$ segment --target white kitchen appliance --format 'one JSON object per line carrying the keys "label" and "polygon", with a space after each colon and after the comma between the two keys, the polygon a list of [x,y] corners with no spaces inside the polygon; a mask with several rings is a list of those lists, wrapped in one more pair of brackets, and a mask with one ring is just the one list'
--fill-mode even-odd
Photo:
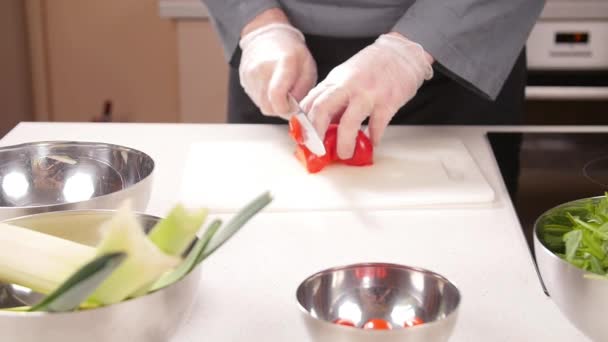
{"label": "white kitchen appliance", "polygon": [[526,89],[526,98],[534,100],[608,100],[608,0],[547,0],[545,8],[527,40],[528,82]]}

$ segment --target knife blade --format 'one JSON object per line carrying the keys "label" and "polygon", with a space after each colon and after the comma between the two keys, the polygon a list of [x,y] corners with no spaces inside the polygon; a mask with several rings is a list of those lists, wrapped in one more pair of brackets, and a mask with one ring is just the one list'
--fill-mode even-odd
{"label": "knife blade", "polygon": [[313,153],[318,156],[323,156],[327,153],[323,141],[318,134],[305,112],[301,108],[298,103],[293,97],[290,93],[289,98],[292,104],[292,108],[296,108],[296,112],[293,114],[299,122],[302,129],[302,134],[303,144]]}

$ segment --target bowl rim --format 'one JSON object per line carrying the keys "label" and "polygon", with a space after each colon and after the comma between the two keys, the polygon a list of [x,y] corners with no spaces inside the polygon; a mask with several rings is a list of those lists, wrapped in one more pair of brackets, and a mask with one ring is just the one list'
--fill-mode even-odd
{"label": "bowl rim", "polygon": [[[119,306],[140,301],[146,300],[152,296],[159,295],[159,293],[174,287],[196,274],[195,270],[200,268],[200,263],[188,274],[179,280],[167,286],[141,296],[133,298],[129,298],[117,303],[102,306],[90,309],[61,312],[27,312],[0,310],[0,319],[7,317],[10,318],[28,318],[54,316],[63,316],[76,315],[88,313],[89,314],[103,310],[111,310]],[[59,216],[63,214],[81,215],[85,214],[98,213],[109,214],[118,211],[114,209],[73,209],[72,210],[36,213],[8,219],[4,220],[0,220],[0,223],[9,223],[14,220],[25,219],[41,216]],[[162,219],[162,217],[138,211],[134,211],[135,215],[139,217],[144,217],[154,219]],[[196,242],[200,237],[196,236],[194,241]]]}
{"label": "bowl rim", "polygon": [[67,140],[44,140],[40,141],[34,141],[4,146],[0,146],[0,153],[9,150],[14,150],[31,146],[73,145],[88,146],[104,146],[119,150],[124,150],[145,156],[151,163],[152,168],[149,174],[144,177],[139,181],[121,189],[85,200],[52,204],[47,204],[27,206],[0,206],[0,211],[21,210],[32,210],[36,209],[47,208],[51,210],[55,209],[55,210],[59,209],[63,206],[72,206],[107,198],[111,196],[115,196],[119,192],[127,190],[139,185],[153,176],[156,170],[156,161],[149,155],[141,150],[123,145],[93,141]]}
{"label": "bowl rim", "polygon": [[[446,277],[432,270],[416,266],[407,265],[388,262],[358,262],[356,263],[345,264],[328,268],[315,272],[304,279],[297,287],[295,293],[295,298],[299,311],[307,317],[313,319],[321,324],[339,329],[347,329],[347,331],[355,331],[368,334],[397,334],[409,331],[426,329],[432,326],[457,316],[463,297],[462,292],[455,282],[451,281]],[[412,271],[419,272],[430,275],[443,281],[453,287],[457,295],[457,302],[455,308],[450,312],[440,319],[435,320],[403,329],[378,330],[357,328],[353,330],[353,327],[336,324],[326,320],[314,317],[304,307],[298,298],[298,294],[305,283],[314,278],[323,274],[356,267],[365,267],[370,266],[374,267],[381,266],[392,267]]]}
{"label": "bowl rim", "polygon": [[[576,271],[584,275],[596,275],[595,273],[579,268],[564,260],[558,256],[546,246],[542,239],[538,236],[540,228],[540,220],[553,211],[576,203],[597,200],[607,197],[603,195],[597,195],[599,196],[586,197],[580,198],[559,204],[550,208],[546,210],[537,217],[534,223],[533,230],[533,237],[537,244],[542,247],[543,251],[551,258],[558,261],[560,264],[565,265],[569,270]],[[535,247],[534,252],[537,259],[540,252]],[[535,262],[538,264],[538,261]]]}

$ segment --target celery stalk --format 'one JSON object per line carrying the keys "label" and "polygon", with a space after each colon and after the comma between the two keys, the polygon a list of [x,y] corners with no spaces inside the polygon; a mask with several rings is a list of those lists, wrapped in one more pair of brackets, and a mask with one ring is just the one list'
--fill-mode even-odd
{"label": "celery stalk", "polygon": [[167,254],[177,256],[181,256],[191,244],[195,237],[199,229],[203,224],[208,214],[208,209],[202,209],[189,211],[181,205],[176,205],[165,218],[159,221],[148,234],[148,238],[160,249]]}
{"label": "celery stalk", "polygon": [[164,253],[160,250],[149,240],[132,210],[130,201],[126,201],[117,211],[113,217],[102,225],[101,230],[104,236],[97,249],[98,255],[116,252],[123,252],[128,255],[121,265],[98,287],[89,300],[106,305],[119,302],[127,298],[143,286],[152,282],[179,263],[181,259]]}
{"label": "celery stalk", "polygon": [[31,289],[42,294],[49,294],[54,290],[77,269],[94,258],[96,253],[95,248],[28,229],[8,224],[0,223],[0,282],[17,284]]}

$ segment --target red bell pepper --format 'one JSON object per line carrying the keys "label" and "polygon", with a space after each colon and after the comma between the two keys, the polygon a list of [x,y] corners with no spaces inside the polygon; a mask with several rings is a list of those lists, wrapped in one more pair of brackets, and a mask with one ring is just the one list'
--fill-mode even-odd
{"label": "red bell pepper", "polygon": [[300,123],[295,117],[292,117],[289,121],[289,133],[290,135],[294,140],[297,144],[302,144],[303,141],[302,130]]}
{"label": "red bell pepper", "polygon": [[321,157],[316,155],[303,145],[297,145],[295,153],[296,157],[306,168],[309,173],[316,173],[320,171],[327,165],[331,162],[329,155],[327,154]]}
{"label": "red bell pepper", "polygon": [[373,164],[373,145],[370,140],[364,132],[360,130],[356,140],[356,144],[353,156],[348,159],[340,159],[337,155],[337,138],[338,124],[330,124],[326,132],[324,139],[324,143],[326,151],[326,155],[319,157],[306,148],[303,144],[302,130],[300,124],[294,116],[289,122],[289,133],[292,138],[297,144],[295,154],[297,158],[306,168],[309,173],[315,173],[321,171],[325,166],[335,162],[341,162],[348,165],[355,166],[364,166]]}
{"label": "red bell pepper", "polygon": [[[332,160],[339,161],[352,166],[364,166],[373,164],[373,145],[371,141],[363,131],[359,129],[354,152],[352,157],[348,159],[339,159],[336,152],[337,144],[337,138],[338,124],[330,124],[326,134],[325,140],[332,148]],[[327,143],[326,148],[327,150]]]}

